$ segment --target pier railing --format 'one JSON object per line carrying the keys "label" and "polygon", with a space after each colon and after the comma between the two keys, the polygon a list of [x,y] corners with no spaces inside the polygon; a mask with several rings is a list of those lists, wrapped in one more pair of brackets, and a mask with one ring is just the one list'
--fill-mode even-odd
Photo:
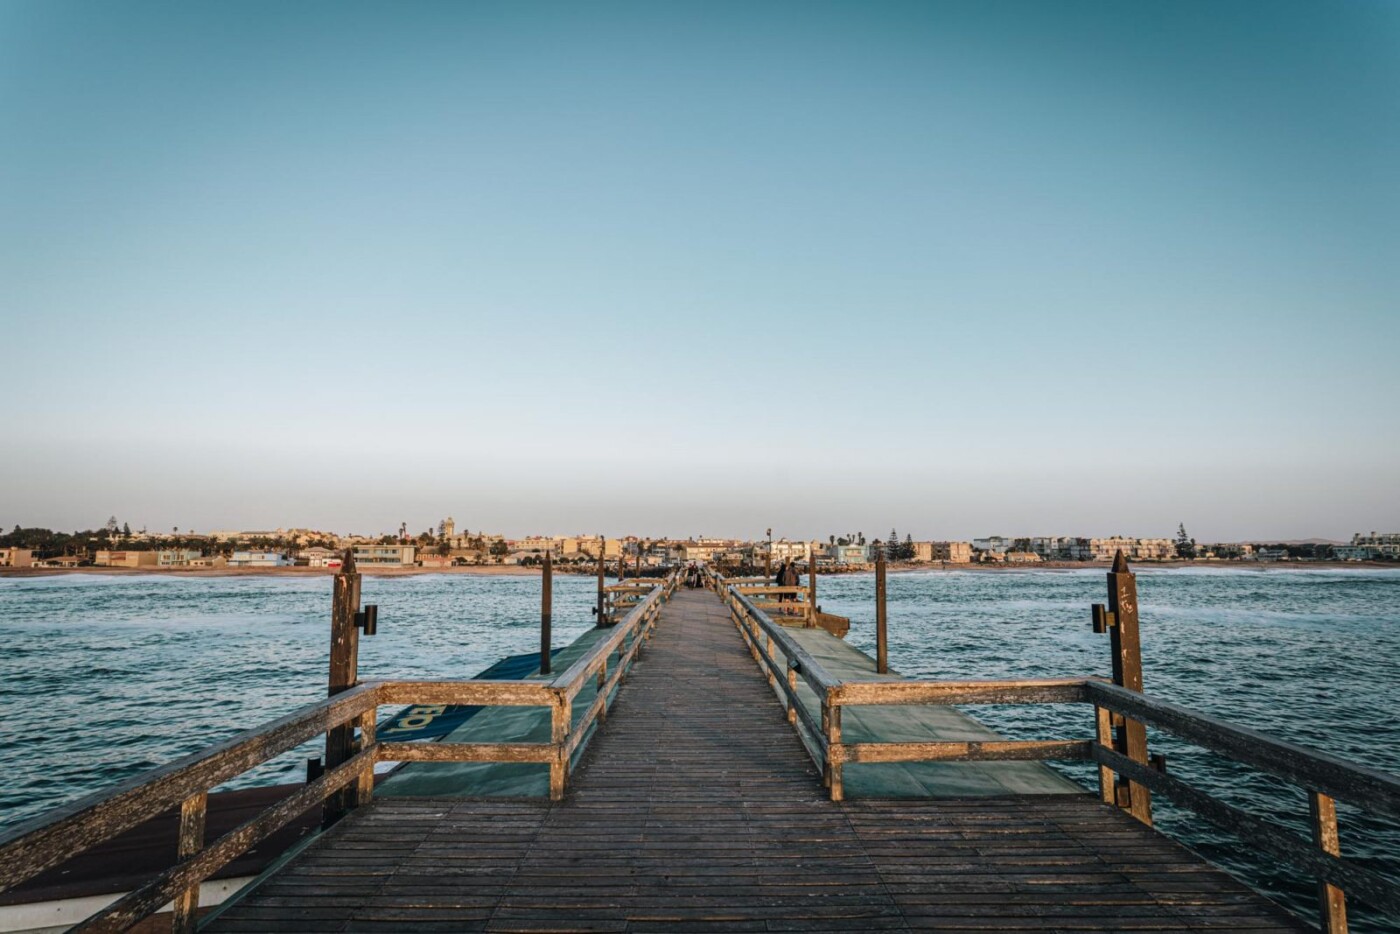
{"label": "pier railing", "polygon": [[[744,591],[713,572],[708,573],[752,655],[782,700],[788,722],[798,729],[834,800],[844,798],[842,768],[848,763],[947,762],[1047,760],[1095,762],[1099,768],[1099,796],[1106,804],[1117,805],[1151,827],[1150,793],[1159,794],[1234,834],[1254,848],[1317,880],[1322,930],[1332,934],[1346,932],[1346,892],[1393,917],[1400,917],[1400,884],[1341,854],[1336,807],[1339,800],[1374,816],[1400,821],[1400,776],[1356,764],[1200,713],[1094,677],[984,681],[888,680],[844,680],[834,676]],[[1083,704],[1093,706],[1094,737],[1043,741],[845,742],[842,733],[842,712],[845,707],[847,706]],[[1311,839],[1307,841],[1281,826],[1221,800],[1166,772],[1164,759],[1146,756],[1145,743],[1127,755],[1112,733],[1126,723],[1147,725],[1301,788],[1308,795]],[[813,701],[804,705],[800,683],[812,692]]]}
{"label": "pier railing", "polygon": [[[77,925],[72,931],[93,932],[121,931],[171,904],[173,932],[194,931],[201,883],[284,826],[337,794],[351,809],[371,801],[377,762],[523,762],[549,765],[551,799],[564,795],[571,761],[606,714],[609,699],[652,634],[662,605],[675,590],[679,572],[653,582],[651,587],[587,653],[552,680],[368,681],[178,760],[22,824],[0,836],[0,891],[7,890],[159,815],[180,809],[176,865]],[[205,812],[210,790],[277,756],[336,729],[359,728],[349,756],[267,810],[211,842],[205,843]],[[543,743],[389,742],[376,739],[377,707],[409,704],[446,704],[543,707],[550,709],[551,739]],[[573,703],[591,680],[598,692],[577,717]]]}

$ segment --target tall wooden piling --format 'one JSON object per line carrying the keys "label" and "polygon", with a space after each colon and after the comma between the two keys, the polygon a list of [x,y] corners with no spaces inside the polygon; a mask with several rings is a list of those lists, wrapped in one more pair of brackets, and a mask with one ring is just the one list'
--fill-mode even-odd
{"label": "tall wooden piling", "polygon": [[[1109,601],[1109,631],[1111,643],[1113,680],[1115,684],[1136,692],[1143,691],[1142,662],[1139,631],[1139,612],[1135,576],[1130,570],[1124,554],[1119,549],[1107,578]],[[1148,764],[1146,729],[1144,723],[1125,718],[1120,721],[1115,717],[1115,747],[1129,758],[1144,765]],[[1150,793],[1143,785],[1120,778],[1115,795],[1116,802],[1145,824],[1152,824]]]}
{"label": "tall wooden piling", "polygon": [[540,645],[540,674],[551,674],[552,578],[552,553],[546,549],[542,575]]}
{"label": "tall wooden piling", "polygon": [[886,558],[882,548],[877,554],[875,573],[876,605],[876,636],[877,648],[876,661],[877,673],[884,674],[888,672],[887,623],[886,596]]}
{"label": "tall wooden piling", "polygon": [[605,583],[606,567],[606,539],[601,533],[598,538],[598,545],[599,551],[597,569],[597,603],[596,608],[597,626],[602,627],[608,624],[605,613],[606,605],[606,587]]}
{"label": "tall wooden piling", "polygon": [[817,574],[815,550],[809,546],[808,583],[808,625],[816,626],[817,602]]}
{"label": "tall wooden piling", "polygon": [[[328,696],[334,696],[353,687],[358,679],[358,632],[356,617],[360,609],[361,589],[361,575],[357,570],[352,550],[347,549],[340,569],[334,577],[332,612]],[[328,771],[349,759],[354,753],[354,728],[351,723],[327,730],[324,768]],[[354,803],[354,789],[345,789],[329,797],[323,809],[323,822],[328,825],[341,817]]]}
{"label": "tall wooden piling", "polygon": [[767,541],[767,551],[765,555],[765,578],[770,581],[773,579],[772,558],[772,528],[766,529]]}

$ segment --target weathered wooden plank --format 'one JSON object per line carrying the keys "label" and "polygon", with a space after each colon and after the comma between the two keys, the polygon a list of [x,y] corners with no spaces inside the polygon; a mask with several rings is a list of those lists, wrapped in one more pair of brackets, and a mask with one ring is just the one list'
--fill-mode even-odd
{"label": "weathered wooden plank", "polygon": [[439,741],[435,742],[380,742],[375,749],[377,760],[395,762],[521,762],[550,763],[555,755],[555,745],[546,743],[466,743]]}
{"label": "weathered wooden plank", "polygon": [[1060,678],[1052,679],[937,681],[904,680],[900,681],[844,681],[833,689],[833,699],[843,706],[865,705],[956,704],[1033,704],[1076,703],[1087,701],[1087,678]]}
{"label": "weathered wooden plank", "polygon": [[1093,739],[1078,740],[1038,741],[913,742],[847,743],[838,746],[832,743],[828,756],[834,762],[993,761],[1024,760],[1084,760],[1092,758]]}
{"label": "weathered wooden plank", "polygon": [[460,680],[456,681],[381,681],[380,704],[441,704],[499,706],[554,706],[557,696],[548,683],[539,681]]}

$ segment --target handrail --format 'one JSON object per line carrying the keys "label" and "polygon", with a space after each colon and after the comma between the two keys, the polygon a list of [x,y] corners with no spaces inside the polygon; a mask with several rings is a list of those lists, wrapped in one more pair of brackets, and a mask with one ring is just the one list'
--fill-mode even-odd
{"label": "handrail", "polygon": [[1400,821],[1400,776],[1372,768],[1351,763],[1329,754],[1277,739],[1249,728],[1236,726],[1210,716],[1104,682],[1093,682],[1086,686],[1090,701],[1113,712],[1129,716],[1170,732],[1187,741],[1288,781]]}
{"label": "handrail", "polygon": [[[1318,880],[1326,931],[1346,931],[1343,891],[1351,892],[1374,907],[1400,916],[1400,884],[1341,855],[1336,840],[1335,798],[1378,815],[1400,820],[1400,775],[1351,763],[1323,752],[1283,741],[1094,677],[985,681],[834,679],[789,634],[746,596],[751,587],[731,585],[720,573],[707,570],[755,660],[785,702],[790,723],[803,725],[815,740],[808,746],[834,801],[843,799],[841,772],[843,764],[930,761],[1088,760],[1162,795],[1227,830],[1241,834],[1259,849]],[[1016,741],[1009,740],[938,742],[842,742],[841,711],[844,706],[870,706],[1069,703],[1092,705],[1097,714],[1095,739]],[[1111,747],[1110,716],[1124,716],[1172,733],[1189,742],[1305,788],[1310,796],[1314,838],[1311,844],[1278,826],[1218,800],[1161,770],[1128,757]],[[821,727],[806,713],[797,692],[797,676],[807,680],[821,706]],[[787,678],[782,677],[772,651],[778,646],[788,660]]]}
{"label": "handrail", "polygon": [[[122,931],[173,901],[172,930],[193,932],[200,883],[296,817],[345,788],[355,786],[351,808],[368,802],[373,791],[373,767],[381,761],[530,762],[550,765],[550,798],[563,797],[571,757],[585,743],[592,721],[606,716],[607,698],[629,670],[654,629],[662,603],[674,593],[679,572],[656,580],[649,594],[567,671],[551,680],[368,681],[153,770],[25,822],[0,835],[0,891],[4,891],[172,808],[180,808],[180,838],[176,865],[82,922],[77,931]],[[206,846],[203,839],[208,790],[311,739],[346,724],[359,725],[361,735],[354,754],[271,807]],[[543,706],[551,709],[551,739],[548,743],[384,742],[375,737],[378,706],[416,703],[464,704],[490,706]],[[590,674],[597,672],[599,693],[576,725],[571,722],[571,704]],[[619,659],[608,678],[609,659],[616,650]]]}

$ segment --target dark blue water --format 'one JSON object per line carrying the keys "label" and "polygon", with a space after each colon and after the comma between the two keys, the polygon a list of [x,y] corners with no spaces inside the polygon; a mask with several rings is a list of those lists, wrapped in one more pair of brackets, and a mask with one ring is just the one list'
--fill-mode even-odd
{"label": "dark blue water", "polygon": [[[0,656],[0,828],[324,697],[330,578],[183,578],[83,576],[0,580],[0,622],[6,637]],[[1139,573],[1146,690],[1154,695],[1369,765],[1400,772],[1400,571],[1253,571],[1188,569]],[[891,664],[906,674],[935,678],[1046,677],[1109,673],[1108,637],[1091,633],[1088,606],[1107,599],[1102,570],[896,573],[889,581]],[[364,579],[364,600],[380,604],[380,634],[362,642],[361,675],[366,678],[468,677],[506,655],[538,650],[538,578],[427,575]],[[1168,754],[1171,773],[1213,794],[1306,835],[1307,802],[1304,792],[1154,732],[1150,747]],[[1313,883],[1282,870],[1208,824],[1156,801],[1157,825],[1247,881],[1311,917]],[[1013,738],[1074,738],[1094,735],[1087,706],[973,707],[968,711]],[[1343,852],[1392,877],[1400,875],[1400,829],[1341,807]],[[873,584],[869,574],[821,579],[820,602],[826,610],[853,617],[849,642],[873,654]],[[589,626],[595,583],[588,577],[556,578],[555,644],[566,644]],[[231,787],[298,780],[321,744],[311,743],[231,782]],[[1356,931],[1400,931],[1400,921],[1379,918],[1352,901]],[[1083,766],[1063,767],[1079,780],[1094,780]]]}

